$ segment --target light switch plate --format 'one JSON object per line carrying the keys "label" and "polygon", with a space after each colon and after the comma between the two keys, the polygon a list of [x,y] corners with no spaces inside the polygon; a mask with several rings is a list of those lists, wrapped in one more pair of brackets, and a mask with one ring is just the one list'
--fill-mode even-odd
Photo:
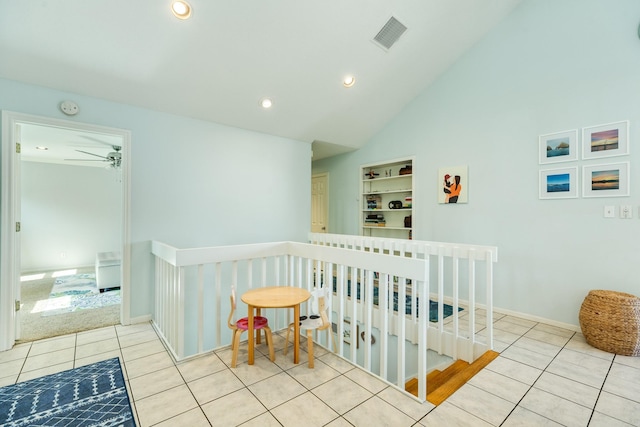
{"label": "light switch plate", "polygon": [[615,218],[615,206],[604,206],[604,217],[607,218]]}
{"label": "light switch plate", "polygon": [[631,205],[620,205],[620,217],[624,219],[631,219],[633,215],[633,210]]}

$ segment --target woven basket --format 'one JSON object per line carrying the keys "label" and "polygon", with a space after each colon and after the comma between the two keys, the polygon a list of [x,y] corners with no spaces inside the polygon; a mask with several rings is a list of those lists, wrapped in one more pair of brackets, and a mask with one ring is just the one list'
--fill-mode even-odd
{"label": "woven basket", "polygon": [[591,290],[583,301],[579,314],[579,323],[587,342],[592,346],[607,352],[628,356],[640,356],[640,298],[630,294],[607,290]]}

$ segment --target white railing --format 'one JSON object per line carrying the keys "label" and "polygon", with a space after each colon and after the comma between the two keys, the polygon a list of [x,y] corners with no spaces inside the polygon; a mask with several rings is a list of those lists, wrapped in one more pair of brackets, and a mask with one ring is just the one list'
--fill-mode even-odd
{"label": "white railing", "polygon": [[[346,247],[339,240],[358,236],[322,236],[310,235],[311,244],[287,242],[189,249],[178,249],[159,242],[152,242],[152,251],[156,258],[154,323],[175,358],[179,360],[231,344],[231,334],[225,323],[230,309],[228,301],[231,286],[235,286],[239,295],[250,288],[272,285],[298,286],[311,290],[315,286],[333,286],[334,294],[332,318],[337,334],[346,338],[338,341],[337,353],[403,389],[407,378],[418,377],[418,398],[426,400],[427,347],[459,359],[471,361],[491,347],[492,333],[487,334],[485,343],[475,341],[474,310],[468,308],[475,306],[476,261],[479,247],[410,241],[393,242],[388,239],[358,240],[355,247]],[[463,274],[469,275],[470,288],[467,309],[471,318],[466,335],[461,329],[458,307],[463,307],[457,290],[445,298],[450,277],[456,283]],[[285,328],[290,320],[288,311],[269,309],[265,312],[274,331]],[[431,312],[426,303],[430,298],[437,300],[438,316],[435,328],[426,317],[417,314]],[[444,329],[443,312],[445,299],[452,303],[452,331]],[[490,278],[496,251],[486,258],[486,289],[491,290]],[[325,334],[316,336],[316,341],[327,348],[331,348],[331,340]],[[437,277],[437,297],[430,296],[430,276]],[[491,325],[491,298],[487,298],[487,324]],[[459,269],[459,259],[469,259],[469,269]],[[452,273],[444,274],[445,258],[450,259]],[[405,313],[402,313],[401,301],[406,301]],[[436,263],[431,259],[435,250]]]}

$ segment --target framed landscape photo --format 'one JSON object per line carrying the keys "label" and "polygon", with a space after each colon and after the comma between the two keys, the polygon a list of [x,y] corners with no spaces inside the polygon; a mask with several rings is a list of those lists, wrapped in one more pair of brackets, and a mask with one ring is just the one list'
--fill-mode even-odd
{"label": "framed landscape photo", "polygon": [[539,175],[539,199],[553,199],[574,198],[578,198],[578,167],[572,167],[552,169],[540,170]]}
{"label": "framed landscape photo", "polygon": [[539,164],[545,164],[561,162],[573,161],[578,159],[578,129],[549,134],[540,135],[539,140]]}
{"label": "framed landscape photo", "polygon": [[594,159],[608,157],[625,155],[629,154],[629,121],[619,122],[584,128],[582,140],[582,159]]}
{"label": "framed landscape photo", "polygon": [[629,162],[623,162],[612,164],[603,164],[583,166],[583,197],[611,197],[630,196]]}

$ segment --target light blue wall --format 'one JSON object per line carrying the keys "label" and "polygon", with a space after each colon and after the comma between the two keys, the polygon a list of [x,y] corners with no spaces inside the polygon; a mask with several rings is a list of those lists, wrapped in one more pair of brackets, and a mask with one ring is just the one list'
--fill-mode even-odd
{"label": "light blue wall", "polygon": [[[131,130],[131,244],[132,254],[131,289],[131,317],[139,317],[153,312],[153,261],[150,251],[150,240],[160,240],[180,248],[289,240],[306,241],[310,222],[311,145],[306,143],[130,106],[0,79],[0,109],[17,112]],[[58,109],[58,104],[65,99],[75,100],[80,108],[80,113],[72,118],[65,117]]]}
{"label": "light blue wall", "polygon": [[[330,172],[330,233],[358,234],[358,167],[363,164],[415,155],[414,235],[415,239],[495,245],[500,249],[495,276],[495,306],[575,325],[581,302],[590,289],[612,289],[640,295],[640,220],[638,216],[640,204],[640,101],[640,43],[637,32],[640,16],[639,0],[527,0],[359,151],[313,163],[313,173]],[[538,135],[622,120],[630,120],[630,156],[557,164],[549,167],[580,166],[600,163],[631,161],[631,197],[542,200],[538,198]],[[469,165],[469,203],[465,205],[437,205],[439,187],[438,167]],[[633,205],[634,219],[603,219],[604,205]]]}
{"label": "light blue wall", "polygon": [[120,251],[122,246],[121,202],[122,198],[121,184],[117,179],[117,172],[103,167],[92,167],[23,161],[21,165],[21,268],[23,273],[95,265],[96,253],[103,252]]}

